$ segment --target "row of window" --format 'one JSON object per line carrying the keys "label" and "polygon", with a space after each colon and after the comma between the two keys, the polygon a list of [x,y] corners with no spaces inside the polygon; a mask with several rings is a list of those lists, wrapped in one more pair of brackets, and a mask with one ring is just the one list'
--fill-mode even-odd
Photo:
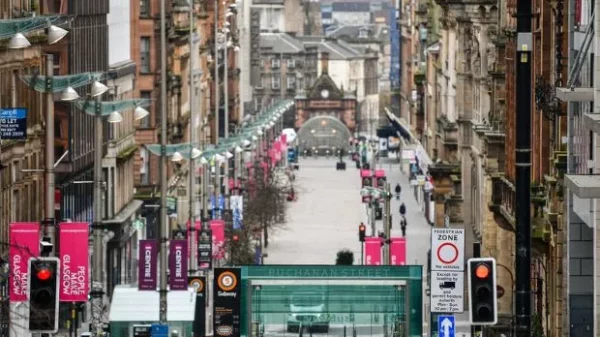
{"label": "row of window", "polygon": [[[279,58],[272,58],[271,61],[271,68],[280,68],[281,64],[281,59]],[[296,67],[296,60],[294,59],[286,59],[286,65],[288,69],[291,69]]]}
{"label": "row of window", "polygon": [[[296,88],[298,83],[298,82],[295,76],[291,76],[290,75],[286,76],[286,87],[288,90],[292,90]],[[271,75],[271,88],[274,89],[280,89],[281,87],[281,76],[278,74],[275,74]]]}

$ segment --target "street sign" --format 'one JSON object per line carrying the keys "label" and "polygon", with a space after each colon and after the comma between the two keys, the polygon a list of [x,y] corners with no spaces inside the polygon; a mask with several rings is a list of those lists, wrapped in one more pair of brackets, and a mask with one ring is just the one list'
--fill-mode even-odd
{"label": "street sign", "polygon": [[460,313],[464,312],[464,272],[442,271],[431,271],[431,284],[430,295],[431,303],[430,305],[432,313]]}
{"label": "street sign", "polygon": [[6,140],[12,139],[13,140],[21,140],[26,139],[27,135],[27,108],[4,108],[0,110],[0,133],[1,139]]}
{"label": "street sign", "polygon": [[464,229],[440,228],[434,228],[432,231],[431,245],[432,249],[431,266],[431,270],[450,271],[464,271]]}
{"label": "street sign", "polygon": [[438,333],[439,337],[455,337],[455,317],[453,316],[438,316]]}

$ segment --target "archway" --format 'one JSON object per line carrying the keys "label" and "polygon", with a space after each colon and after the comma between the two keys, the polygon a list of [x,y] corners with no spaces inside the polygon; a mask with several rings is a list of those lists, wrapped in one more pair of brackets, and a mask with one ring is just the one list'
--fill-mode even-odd
{"label": "archway", "polygon": [[330,116],[315,116],[304,123],[298,131],[297,134],[300,151],[309,150],[317,150],[320,152],[328,149],[333,150],[344,149],[342,150],[348,151],[350,147],[349,140],[352,136],[350,130],[337,118]]}

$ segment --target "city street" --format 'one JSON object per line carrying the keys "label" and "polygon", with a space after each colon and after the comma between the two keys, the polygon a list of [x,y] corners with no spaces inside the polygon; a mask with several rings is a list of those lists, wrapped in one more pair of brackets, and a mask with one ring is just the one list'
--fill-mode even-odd
{"label": "city street", "polygon": [[[337,251],[346,248],[354,252],[355,264],[360,264],[360,244],[358,240],[358,227],[361,221],[368,225],[368,219],[365,207],[361,202],[359,173],[352,162],[346,159],[347,171],[336,171],[335,166],[336,159],[316,158],[299,158],[300,170],[296,172],[296,188],[298,192],[298,200],[290,205],[286,226],[272,235],[270,245],[267,251],[269,256],[265,260],[265,264],[334,264]],[[385,169],[393,190],[396,183],[400,182],[402,187],[401,200],[392,199],[392,237],[402,236],[399,225],[400,217],[398,210],[401,202],[404,202],[407,210],[407,263],[426,266],[427,258],[427,248],[430,244],[430,226],[419,209],[407,177],[400,172],[397,158],[381,158],[378,168]],[[378,221],[376,231],[383,231],[382,221]],[[367,226],[367,235],[370,235],[370,226]]]}

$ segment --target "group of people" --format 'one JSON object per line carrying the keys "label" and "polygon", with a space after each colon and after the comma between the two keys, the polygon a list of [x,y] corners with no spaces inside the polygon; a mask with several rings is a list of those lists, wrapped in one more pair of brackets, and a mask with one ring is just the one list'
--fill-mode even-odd
{"label": "group of people", "polygon": [[[407,223],[405,215],[406,213],[406,207],[404,203],[401,203],[400,207],[399,208],[399,212],[401,216],[400,222],[400,226],[402,231],[402,235],[406,237],[406,229]],[[400,201],[401,186],[398,182],[395,187],[396,199]]]}

